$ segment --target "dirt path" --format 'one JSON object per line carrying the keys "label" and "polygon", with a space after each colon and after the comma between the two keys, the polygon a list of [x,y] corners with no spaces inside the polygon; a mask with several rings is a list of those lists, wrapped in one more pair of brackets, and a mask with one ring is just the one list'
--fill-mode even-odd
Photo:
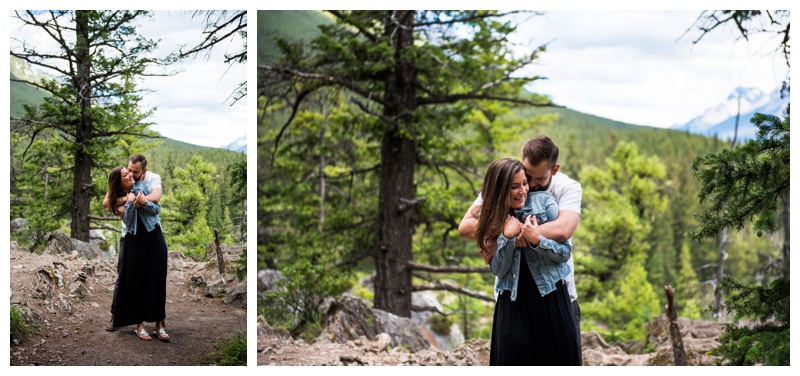
{"label": "dirt path", "polygon": [[[204,274],[211,275],[207,265],[171,255],[167,280],[166,325],[171,337],[170,343],[162,343],[153,337],[153,341],[143,341],[134,335],[135,326],[124,327],[115,332],[109,332],[104,329],[110,318],[109,309],[116,277],[115,260],[84,260],[72,255],[37,255],[26,252],[13,252],[10,257],[11,304],[26,307],[40,328],[30,340],[11,348],[10,365],[184,365],[189,366],[213,364],[214,344],[222,342],[237,331],[246,332],[246,309],[222,305],[222,299],[203,296],[202,288],[192,286],[191,277]],[[150,323],[145,325],[151,332],[154,325]],[[81,282],[80,273],[87,277]],[[60,287],[58,275],[63,277]],[[56,276],[55,281],[46,275]]]}

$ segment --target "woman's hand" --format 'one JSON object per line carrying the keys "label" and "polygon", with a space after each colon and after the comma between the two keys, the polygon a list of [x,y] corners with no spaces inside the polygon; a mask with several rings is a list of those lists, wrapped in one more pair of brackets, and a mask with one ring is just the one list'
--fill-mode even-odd
{"label": "woman's hand", "polygon": [[136,200],[139,205],[142,206],[146,205],[147,202],[145,198],[145,196],[140,190],[136,196]]}
{"label": "woman's hand", "polygon": [[529,215],[522,226],[521,232],[523,237],[529,242],[531,246],[536,247],[540,244],[540,236],[538,226],[538,222],[535,216]]}
{"label": "woman's hand", "polygon": [[136,200],[136,194],[135,196],[133,192],[127,194],[127,200],[128,202],[132,202]]}
{"label": "woman's hand", "polygon": [[503,233],[504,236],[509,239],[519,235],[521,229],[521,225],[519,221],[513,216],[509,215],[506,220],[506,221]]}

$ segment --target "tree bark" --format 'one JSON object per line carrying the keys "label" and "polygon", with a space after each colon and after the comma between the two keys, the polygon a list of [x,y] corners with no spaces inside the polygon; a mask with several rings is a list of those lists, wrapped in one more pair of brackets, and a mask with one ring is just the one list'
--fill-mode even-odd
{"label": "tree bark", "polygon": [[90,111],[91,103],[91,81],[90,77],[91,63],[89,56],[89,11],[75,11],[76,29],[75,59],[77,72],[73,83],[78,91],[78,101],[80,116],[76,129],[75,139],[76,149],[74,157],[74,165],[71,218],[71,237],[85,242],[89,241],[90,190],[92,186],[91,176],[92,156],[87,152],[92,136],[92,120]]}
{"label": "tree bark", "polygon": [[214,228],[214,238],[216,254],[217,256],[218,268],[220,275],[225,275],[225,266],[219,239],[219,230],[216,228]]}
{"label": "tree bark", "polygon": [[412,25],[415,11],[390,11],[386,21],[386,35],[392,36],[392,45],[394,52],[394,71],[388,75],[385,84],[385,96],[387,104],[384,108],[384,116],[398,120],[397,124],[404,128],[391,127],[383,134],[381,146],[381,170],[379,194],[378,243],[374,254],[376,273],[374,303],[376,308],[404,317],[411,317],[411,270],[407,268],[408,263],[413,260],[412,239],[416,209],[413,205],[403,210],[399,210],[403,200],[411,200],[415,198],[414,178],[416,154],[416,144],[411,116],[416,106],[416,88],[415,84],[416,70],[413,58],[405,55],[407,48],[412,45],[414,38]]}
{"label": "tree bark", "polygon": [[666,312],[668,317],[675,365],[678,366],[686,366],[687,364],[686,354],[680,331],[678,324],[678,319],[676,310],[674,306],[674,290],[670,285],[665,285],[665,290],[667,298]]}
{"label": "tree bark", "polygon": [[790,196],[787,194],[783,199],[783,224],[784,234],[783,257],[783,277],[788,280],[790,276]]}

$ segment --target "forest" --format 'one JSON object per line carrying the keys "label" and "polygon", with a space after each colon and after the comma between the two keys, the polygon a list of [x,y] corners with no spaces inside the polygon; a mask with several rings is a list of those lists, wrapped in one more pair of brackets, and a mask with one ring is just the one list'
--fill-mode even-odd
{"label": "forest", "polygon": [[[192,59],[214,47],[207,43],[230,31],[218,27],[220,21],[235,20],[246,13],[195,12],[194,17],[208,21],[205,30],[210,39],[203,43],[204,35],[196,35],[197,44],[185,44],[192,49],[176,51],[163,59],[151,57],[159,42],[138,34],[136,24],[153,16],[151,12],[141,11],[120,12],[104,11],[55,11],[51,12],[17,12],[16,17],[30,27],[49,31],[62,50],[60,56],[38,49],[43,47],[20,40],[21,46],[11,49],[11,112],[10,219],[24,218],[26,225],[12,237],[19,245],[36,252],[42,252],[49,235],[58,229],[81,241],[89,241],[90,233],[101,232],[107,240],[101,247],[107,248],[119,243],[121,221],[102,208],[102,201],[108,189],[108,175],[114,167],[127,164],[128,156],[141,153],[148,158],[147,170],[160,174],[163,186],[162,221],[166,240],[171,250],[180,250],[186,255],[205,259],[208,245],[214,243],[214,229],[218,229],[222,244],[243,245],[246,238],[246,158],[244,154],[216,148],[203,147],[165,138],[151,128],[149,117],[156,109],[141,105],[142,96],[147,89],[137,85],[144,76],[177,74],[166,69],[176,61]],[[240,86],[231,98],[241,98],[246,94]],[[231,56],[229,65],[245,62]],[[245,258],[240,268],[245,271]]]}
{"label": "forest", "polygon": [[[499,157],[518,157],[525,141],[545,133],[560,147],[560,172],[580,182],[583,190],[581,222],[573,237],[576,285],[582,312],[581,331],[598,331],[609,343],[645,339],[649,322],[665,312],[664,285],[674,286],[678,316],[731,322],[749,318],[762,324],[752,331],[729,327],[719,353],[731,364],[788,364],[789,188],[789,108],[782,117],[764,116],[746,120],[761,128],[758,139],[745,143],[614,121],[556,106],[547,96],[525,90],[525,85],[541,78],[513,74],[548,52],[545,46],[518,57],[504,41],[516,28],[501,11],[260,11],[258,26],[258,269],[279,270],[285,278],[259,302],[259,312],[272,325],[288,329],[293,336],[311,341],[320,333],[323,301],[349,291],[379,309],[407,318],[415,308],[411,300],[412,291],[435,291],[445,311],[434,315],[432,327],[458,327],[465,339],[491,337],[494,280],[473,242],[459,237],[458,223],[479,193],[486,166]],[[777,48],[788,59],[788,11],[711,11],[698,14],[698,48],[702,48],[702,37],[720,25],[731,25],[744,36],[756,20],[783,14],[776,27],[787,36]],[[769,300],[769,310],[754,308],[765,301]],[[415,26],[393,28],[393,22]],[[361,283],[370,279],[372,290]]]}

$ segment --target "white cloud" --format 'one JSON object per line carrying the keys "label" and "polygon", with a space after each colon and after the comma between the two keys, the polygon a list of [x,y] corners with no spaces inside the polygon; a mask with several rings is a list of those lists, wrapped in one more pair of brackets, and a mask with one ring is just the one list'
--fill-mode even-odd
{"label": "white cloud", "polygon": [[[552,11],[541,17],[534,17],[518,28],[517,42],[533,47],[549,42],[547,51],[542,54],[538,65],[531,67],[530,73],[542,75],[549,79],[535,82],[529,89],[551,96],[554,102],[579,111],[635,124],[665,127],[686,122],[709,107],[721,102],[737,87],[757,87],[766,93],[778,87],[788,71],[782,56],[770,54],[777,41],[765,42],[764,38],[755,37],[748,43],[743,41],[735,42],[735,34],[722,32],[710,35],[695,45],[690,42],[696,34],[683,35],[699,15],[700,11]],[[766,45],[768,49],[755,46]]]}
{"label": "white cloud", "polygon": [[[143,77],[139,82],[139,88],[152,91],[143,95],[142,106],[158,108],[146,121],[156,123],[151,127],[166,137],[203,146],[219,147],[227,144],[246,134],[246,98],[231,106],[228,99],[239,83],[247,80],[246,65],[241,64],[230,66],[223,63],[223,55],[239,48],[238,42],[220,44],[209,56],[201,54],[195,59],[182,61],[169,67],[170,71],[181,71],[173,76],[165,77]],[[139,33],[147,38],[159,40],[159,47],[154,56],[164,57],[183,45],[195,45],[203,39],[202,26],[198,19],[192,19],[190,11],[155,11],[151,17],[140,19]],[[11,24],[11,37],[24,40],[31,45],[54,51],[53,43],[38,30],[30,27],[21,28],[12,17]]]}

